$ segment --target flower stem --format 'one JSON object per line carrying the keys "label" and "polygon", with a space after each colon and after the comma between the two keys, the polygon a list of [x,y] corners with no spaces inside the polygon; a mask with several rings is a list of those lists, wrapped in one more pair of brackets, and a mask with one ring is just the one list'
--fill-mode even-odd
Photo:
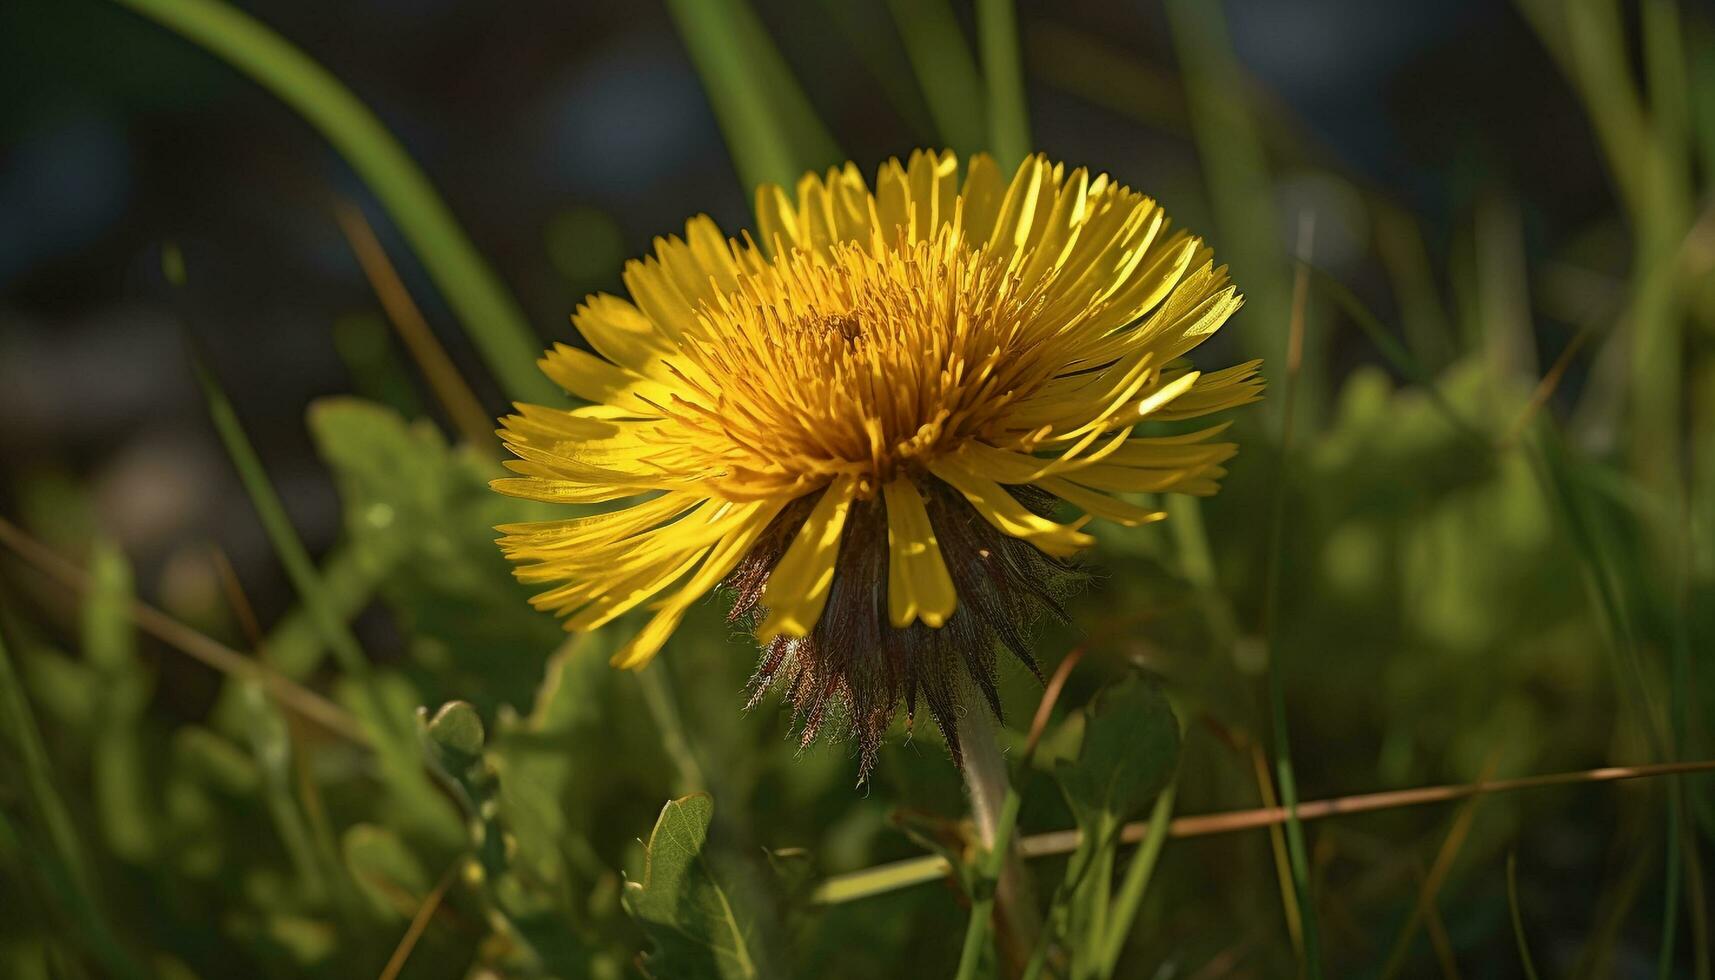
{"label": "flower stem", "polygon": [[993,849],[1000,815],[1009,787],[1006,765],[1001,755],[993,725],[984,709],[972,708],[957,718],[958,740],[962,751],[963,773],[971,799],[972,815],[980,843],[987,849]]}
{"label": "flower stem", "polygon": [[994,880],[993,898],[973,896],[972,921],[958,976],[970,976],[987,932],[989,914],[994,913],[1001,962],[1011,967],[1002,969],[1002,975],[1016,975],[1026,961],[1040,931],[1034,894],[1013,833],[1020,801],[1016,792],[1011,789],[993,724],[985,710],[973,707],[958,718],[957,731],[963,759],[963,772],[971,800],[972,816],[979,842],[987,853],[980,868],[983,878]]}

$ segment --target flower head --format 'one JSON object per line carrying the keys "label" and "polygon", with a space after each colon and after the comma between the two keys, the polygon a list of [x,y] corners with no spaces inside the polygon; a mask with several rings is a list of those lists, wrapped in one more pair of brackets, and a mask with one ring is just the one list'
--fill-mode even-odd
{"label": "flower head", "polygon": [[901,700],[914,714],[920,695],[959,755],[951,716],[970,678],[996,712],[995,647],[1001,643],[1035,670],[1024,635],[1037,614],[1056,611],[1073,556],[1094,541],[1082,528],[1093,517],[1136,526],[1165,516],[1121,495],[1167,492],[1212,493],[1235,446],[1211,440],[1222,426],[1174,435],[1144,434],[1141,425],[1211,414],[1261,397],[1256,361],[1204,374],[1179,360],[1237,310],[1242,300],[1200,239],[1172,229],[1157,203],[1107,178],[1031,157],[1008,184],[988,156],[972,157],[962,180],[953,154],[920,153],[882,165],[872,192],[853,165],[800,180],[795,202],[776,186],[758,191],[759,235],[730,241],[703,215],[624,272],[630,299],[593,295],[572,318],[591,350],[559,344],[540,363],[547,375],[588,404],[571,410],[522,405],[502,429],[518,477],[495,482],[501,492],[558,503],[624,503],[592,516],[500,528],[520,580],[548,585],[532,602],[566,616],[569,630],[592,630],[646,603],[655,615],[613,658],[617,667],[647,664],[696,601],[723,583],[734,593],[733,620],[753,627],[764,651],[752,686],[785,690],[809,740],[834,720],[858,736],[865,771]]}

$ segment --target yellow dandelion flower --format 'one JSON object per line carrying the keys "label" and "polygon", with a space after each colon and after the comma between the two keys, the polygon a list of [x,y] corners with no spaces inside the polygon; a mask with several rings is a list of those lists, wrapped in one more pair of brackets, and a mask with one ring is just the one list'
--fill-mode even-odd
{"label": "yellow dandelion flower", "polygon": [[583,504],[625,501],[598,515],[500,528],[520,580],[548,586],[533,603],[567,617],[568,630],[593,630],[643,605],[655,614],[613,658],[619,668],[647,664],[697,600],[723,584],[734,594],[733,621],[752,625],[763,648],[752,698],[777,685],[796,708],[806,743],[836,717],[859,739],[865,771],[901,700],[913,714],[920,694],[959,757],[952,721],[962,689],[973,681],[995,712],[995,648],[1002,643],[1035,671],[1024,633],[1042,610],[1055,612],[1072,557],[1094,541],[1082,528],[1091,517],[1137,526],[1165,516],[1122,496],[1134,493],[1213,493],[1236,446],[1213,440],[1224,425],[1172,436],[1140,433],[1142,423],[1191,418],[1256,401],[1262,388],[1256,361],[1205,374],[1180,360],[1240,307],[1241,298],[1200,238],[1172,228],[1158,203],[1108,178],[1032,157],[1008,184],[989,156],[972,157],[962,179],[954,154],[923,152],[881,166],[873,191],[852,164],[800,180],[795,200],[773,185],[758,190],[758,234],[733,241],[702,215],[623,273],[629,297],[591,296],[572,317],[590,350],[559,343],[540,362],[543,372],[587,405],[569,410],[525,405],[502,423],[515,477],[495,482],[497,491],[538,500]]}

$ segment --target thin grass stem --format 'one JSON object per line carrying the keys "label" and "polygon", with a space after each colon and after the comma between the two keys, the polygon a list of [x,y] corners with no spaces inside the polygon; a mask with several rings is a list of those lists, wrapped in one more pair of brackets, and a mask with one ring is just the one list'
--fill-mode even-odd
{"label": "thin grass stem", "polygon": [[332,74],[262,22],[221,0],[115,0],[217,55],[295,109],[339,151],[388,212],[457,315],[491,372],[513,398],[555,404],[564,398],[534,366],[541,344],[520,308],[478,252],[422,170],[376,116]]}

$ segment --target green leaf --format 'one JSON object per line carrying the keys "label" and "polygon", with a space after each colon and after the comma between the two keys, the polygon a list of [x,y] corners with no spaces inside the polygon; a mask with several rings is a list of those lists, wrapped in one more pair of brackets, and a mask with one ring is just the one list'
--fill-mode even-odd
{"label": "green leaf", "polygon": [[423,723],[424,744],[431,762],[438,770],[461,787],[473,801],[480,799],[485,781],[482,772],[482,754],[485,737],[484,727],[475,708],[467,702],[453,701],[445,704],[431,717],[426,717]]}
{"label": "green leaf", "polygon": [[571,916],[559,862],[546,864],[528,858],[519,862],[517,842],[501,792],[499,757],[488,751],[486,729],[477,710],[467,702],[455,701],[445,704],[431,716],[424,708],[418,712],[420,739],[429,765],[460,798],[480,872],[481,895],[491,910],[491,920],[511,941],[518,969],[531,975],[576,976],[589,974],[591,951]]}
{"label": "green leaf", "polygon": [[1153,683],[1136,673],[1102,690],[1084,711],[1084,738],[1077,760],[1059,763],[1054,773],[1078,822],[1086,830],[1098,827],[1116,828],[1142,811],[1164,787],[1174,771],[1180,743],[1179,725],[1166,698]]}
{"label": "green leaf", "polygon": [[983,71],[987,92],[987,115],[991,148],[1004,174],[1015,170],[1032,150],[1016,12],[1013,0],[977,0],[976,16]]}
{"label": "green leaf", "polygon": [[90,561],[92,587],[80,610],[82,646],[85,660],[97,671],[94,739],[90,748],[94,795],[103,833],[114,853],[131,863],[145,863],[153,856],[157,839],[151,772],[140,727],[153,687],[153,680],[138,657],[136,633],[128,612],[134,594],[131,568],[122,552],[108,540],[97,540]]}
{"label": "green leaf", "polygon": [[708,852],[708,834],[714,803],[705,793],[667,802],[648,841],[643,881],[627,883],[624,905],[655,943],[655,951],[646,957],[645,966],[650,976],[672,980],[736,980],[763,976],[757,949],[751,948],[756,926],[741,914],[734,901],[733,889],[712,866]]}
{"label": "green leaf", "polygon": [[889,0],[888,4],[913,71],[942,142],[965,159],[990,145],[986,137],[988,111],[983,79],[948,0]]}
{"label": "green leaf", "polygon": [[488,714],[500,703],[528,704],[541,677],[541,654],[561,643],[564,635],[552,618],[533,610],[526,601],[530,591],[515,581],[495,542],[495,524],[567,516],[567,512],[495,494],[487,485],[501,470],[469,448],[453,448],[428,421],[410,423],[389,408],[352,397],[322,399],[312,406],[307,420],[321,456],[333,471],[344,506],[346,533],[356,561],[372,571],[380,596],[414,642],[411,667],[442,690],[455,690]]}

